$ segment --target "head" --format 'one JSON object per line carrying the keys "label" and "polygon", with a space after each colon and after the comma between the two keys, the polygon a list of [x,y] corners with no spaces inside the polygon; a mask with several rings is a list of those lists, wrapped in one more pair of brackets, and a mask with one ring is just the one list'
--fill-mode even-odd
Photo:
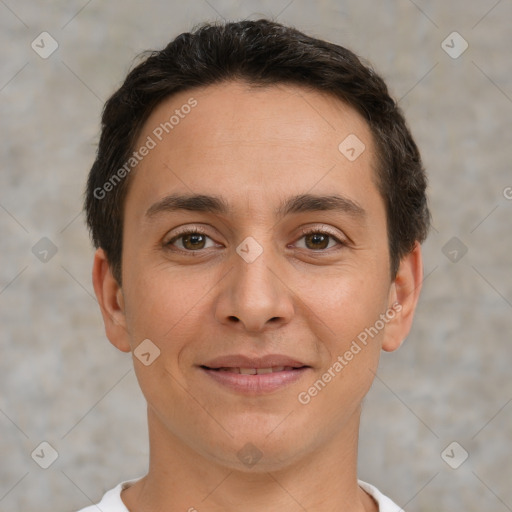
{"label": "head", "polygon": [[[303,441],[300,450],[309,451],[355,420],[360,403],[370,386],[381,350],[396,350],[408,333],[421,284],[421,244],[429,227],[425,174],[417,147],[401,112],[382,79],[348,50],[268,20],[200,26],[195,32],[180,35],[164,49],[147,55],[105,105],[98,154],[89,175],[86,197],[87,221],[97,250],[92,278],[110,341],[123,351],[134,351],[146,339],[155,357],[148,366],[134,356],[139,381],[154,424],[210,459],[237,465],[236,449],[249,442],[268,455],[268,467],[297,457],[297,439],[285,434],[290,431]],[[215,381],[210,365],[230,354],[257,358],[272,354],[285,355],[304,366],[292,384],[261,394],[241,394]],[[289,411],[297,411],[273,436],[267,435]]]}

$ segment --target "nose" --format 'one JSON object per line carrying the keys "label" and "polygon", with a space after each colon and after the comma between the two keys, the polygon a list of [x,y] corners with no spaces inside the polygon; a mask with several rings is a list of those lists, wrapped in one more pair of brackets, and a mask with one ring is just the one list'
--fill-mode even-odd
{"label": "nose", "polygon": [[293,315],[294,311],[292,291],[287,285],[280,263],[270,249],[266,249],[254,260],[242,257],[237,252],[233,256],[233,263],[234,267],[221,282],[221,287],[216,304],[215,314],[218,321],[226,325],[234,326],[248,332],[254,333],[277,328],[289,322]]}

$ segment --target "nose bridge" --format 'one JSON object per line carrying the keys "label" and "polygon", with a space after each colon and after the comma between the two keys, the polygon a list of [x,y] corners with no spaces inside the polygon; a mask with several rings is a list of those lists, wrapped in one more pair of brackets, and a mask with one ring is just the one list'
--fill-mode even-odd
{"label": "nose bridge", "polygon": [[272,271],[272,265],[276,266],[276,258],[273,257],[273,251],[271,236],[264,236],[260,234],[259,241],[253,236],[246,237],[239,245],[236,249],[237,256],[234,257],[236,270],[235,270],[237,285],[235,289],[237,296],[245,302],[252,302],[254,307],[269,307],[272,302],[276,299],[279,293],[277,283],[275,283],[275,271]]}
{"label": "nose bridge", "polygon": [[283,285],[278,277],[280,265],[279,257],[275,252],[271,237],[267,234],[262,233],[259,235],[246,237],[236,248],[233,258],[234,270],[230,272],[229,283],[219,300],[217,315],[221,322],[242,323],[246,330],[257,331],[262,329],[269,324],[280,324],[288,322],[293,312],[292,304],[287,287]]}

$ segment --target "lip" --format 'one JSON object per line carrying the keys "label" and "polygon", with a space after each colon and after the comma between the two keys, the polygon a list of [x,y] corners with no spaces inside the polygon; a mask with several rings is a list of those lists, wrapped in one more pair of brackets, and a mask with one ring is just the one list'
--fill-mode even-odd
{"label": "lip", "polygon": [[291,367],[298,368],[308,366],[306,363],[296,360],[284,355],[276,354],[269,354],[261,357],[250,357],[243,355],[228,355],[215,358],[201,365],[212,369],[219,368],[256,368],[285,367]]}
{"label": "lip", "polygon": [[[261,357],[250,357],[242,355],[232,355],[217,357],[198,367],[202,372],[212,380],[226,388],[238,393],[256,395],[274,392],[284,388],[303,378],[305,374],[311,371],[311,367],[302,362],[283,355],[271,354]],[[228,368],[257,368],[288,367],[281,371],[269,373],[250,375],[230,372]]]}
{"label": "lip", "polygon": [[304,367],[292,370],[285,370],[277,372],[262,374],[251,375],[236,373],[232,373],[228,371],[222,371],[200,367],[200,370],[204,373],[211,379],[221,385],[239,393],[254,395],[269,393],[282,389],[303,378],[305,373],[311,371],[311,367]]}

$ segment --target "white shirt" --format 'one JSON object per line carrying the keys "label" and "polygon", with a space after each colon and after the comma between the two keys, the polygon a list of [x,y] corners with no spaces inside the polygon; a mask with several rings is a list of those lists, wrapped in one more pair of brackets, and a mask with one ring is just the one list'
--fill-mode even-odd
{"label": "white shirt", "polygon": [[[105,493],[102,499],[97,505],[93,505],[80,510],[79,512],[98,512],[99,509],[102,512],[129,512],[121,498],[121,491],[138,481],[138,479],[122,482]],[[372,485],[358,479],[359,486],[371,496],[372,496],[379,506],[379,512],[405,512],[391,500],[380,492],[377,488]]]}

